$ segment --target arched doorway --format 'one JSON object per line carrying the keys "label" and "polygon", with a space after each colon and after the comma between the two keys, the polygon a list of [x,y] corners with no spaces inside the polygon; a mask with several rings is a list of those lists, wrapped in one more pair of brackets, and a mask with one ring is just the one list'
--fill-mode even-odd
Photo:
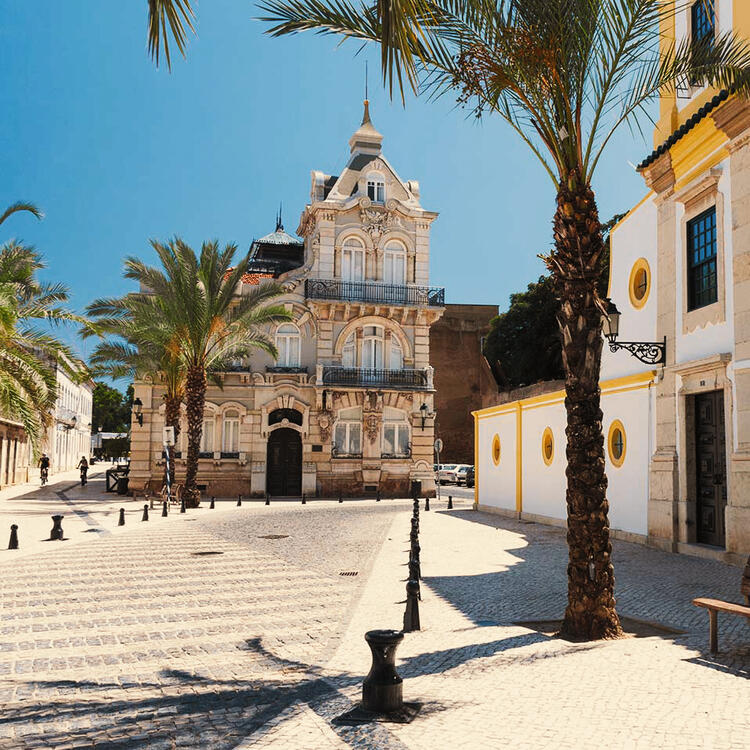
{"label": "arched doorway", "polygon": [[301,494],[302,476],[302,444],[300,432],[289,428],[281,428],[271,432],[268,440],[267,455],[267,492],[275,496],[295,496]]}

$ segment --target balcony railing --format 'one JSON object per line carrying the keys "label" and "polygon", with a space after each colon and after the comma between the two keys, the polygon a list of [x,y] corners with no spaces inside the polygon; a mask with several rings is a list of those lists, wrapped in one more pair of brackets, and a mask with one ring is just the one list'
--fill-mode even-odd
{"label": "balcony railing", "polygon": [[322,383],[326,385],[377,386],[388,386],[398,388],[425,388],[429,387],[428,378],[427,370],[408,369],[392,370],[361,368],[349,368],[334,366],[322,366]]}
{"label": "balcony railing", "polygon": [[305,294],[307,299],[336,300],[392,305],[431,307],[443,307],[445,303],[445,290],[441,288],[390,284],[366,281],[345,281],[333,279],[305,279]]}
{"label": "balcony railing", "polygon": [[265,370],[267,374],[268,373],[281,373],[304,374],[308,374],[308,368],[305,366],[282,366],[277,365],[273,366],[266,366]]}

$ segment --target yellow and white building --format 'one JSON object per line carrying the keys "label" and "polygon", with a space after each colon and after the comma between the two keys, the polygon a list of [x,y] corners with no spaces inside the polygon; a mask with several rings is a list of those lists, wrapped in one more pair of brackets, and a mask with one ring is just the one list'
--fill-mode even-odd
{"label": "yellow and white building", "polygon": [[[645,366],[626,352],[604,350],[601,387],[610,519],[615,535],[667,549],[739,561],[750,552],[750,103],[728,92],[688,83],[674,94],[662,96],[653,152],[638,167],[650,192],[613,230],[609,295],[622,313],[619,340],[666,342],[666,366]],[[558,389],[474,412],[477,477],[475,501],[479,508],[557,524],[565,524],[565,426],[564,393]],[[750,2],[746,0],[697,0],[673,16],[661,30],[664,43],[734,30],[750,40]]]}

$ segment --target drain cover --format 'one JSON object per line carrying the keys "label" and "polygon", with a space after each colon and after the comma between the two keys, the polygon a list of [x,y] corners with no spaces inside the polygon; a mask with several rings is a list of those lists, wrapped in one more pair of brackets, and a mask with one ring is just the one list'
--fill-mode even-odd
{"label": "drain cover", "polygon": [[193,552],[192,555],[195,556],[205,556],[220,555],[225,554],[221,551],[218,551],[211,550],[207,551],[203,551]]}
{"label": "drain cover", "polygon": [[358,571],[342,571],[338,574],[341,576],[348,577],[354,577],[358,575]]}
{"label": "drain cover", "polygon": [[289,535],[283,534],[267,534],[269,535],[264,535],[257,537],[263,539],[268,539],[273,540],[287,538],[289,537]]}

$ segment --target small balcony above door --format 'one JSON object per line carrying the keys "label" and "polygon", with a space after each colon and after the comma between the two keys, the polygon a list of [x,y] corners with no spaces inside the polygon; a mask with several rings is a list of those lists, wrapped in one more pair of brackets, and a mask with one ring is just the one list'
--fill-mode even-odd
{"label": "small balcony above door", "polygon": [[390,307],[441,308],[445,306],[445,288],[430,287],[402,284],[391,284],[372,281],[350,281],[338,279],[305,279],[305,295],[307,299],[314,300],[369,304]]}

